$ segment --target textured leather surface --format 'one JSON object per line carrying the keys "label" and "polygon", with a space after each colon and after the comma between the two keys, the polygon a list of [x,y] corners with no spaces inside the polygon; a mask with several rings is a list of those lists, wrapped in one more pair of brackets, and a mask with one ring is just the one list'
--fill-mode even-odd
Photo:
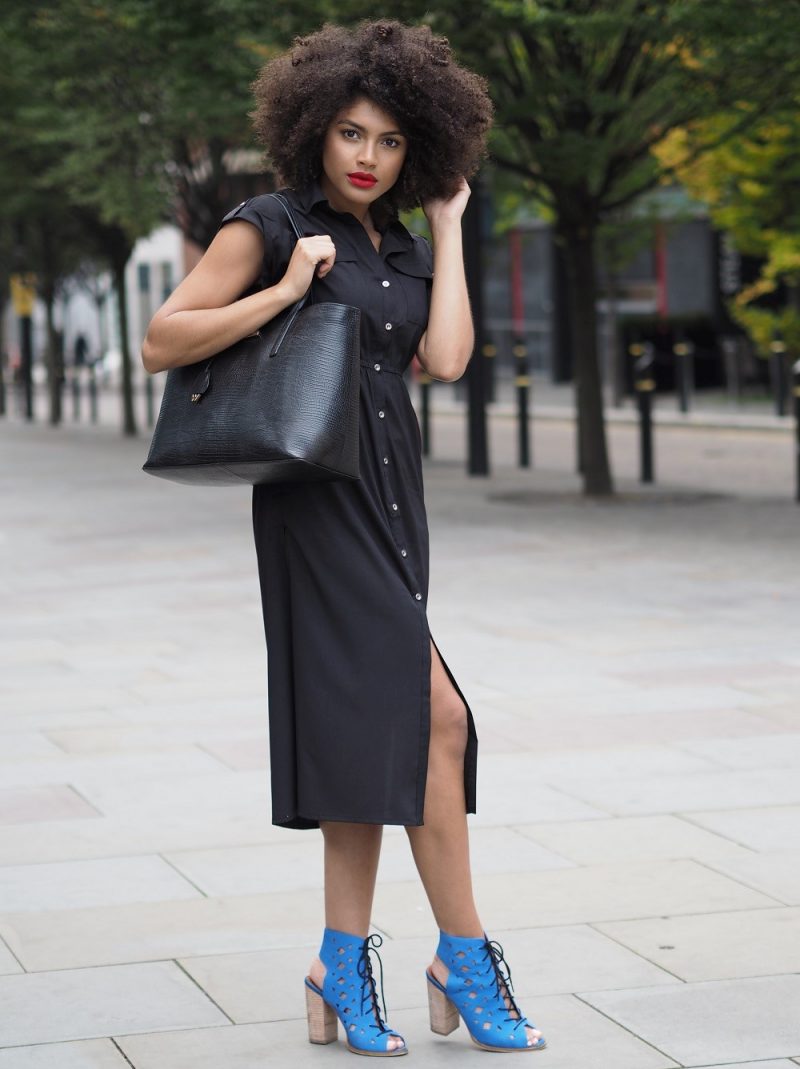
{"label": "textured leather surface", "polygon": [[[299,308],[294,304],[266,323],[256,335],[246,337],[206,361],[170,369],[143,471],[177,482],[210,485],[359,478],[360,308],[333,302],[324,302]],[[192,395],[200,393],[199,400],[192,402]],[[269,355],[278,342],[276,356]]]}

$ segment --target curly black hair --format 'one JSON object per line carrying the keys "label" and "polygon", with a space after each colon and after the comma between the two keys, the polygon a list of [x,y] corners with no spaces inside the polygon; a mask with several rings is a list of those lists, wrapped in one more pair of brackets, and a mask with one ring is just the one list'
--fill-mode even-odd
{"label": "curly black hair", "polygon": [[378,215],[416,208],[423,199],[454,196],[461,176],[471,177],[488,154],[487,139],[494,112],[486,78],[456,63],[447,37],[435,35],[428,25],[408,25],[394,19],[363,20],[351,28],[328,22],[309,36],[296,36],[290,49],[266,63],[251,87],[257,106],[250,114],[258,141],[265,146],[267,159],[282,184],[297,188],[321,176],[323,144],[328,126],[339,110],[363,95],[392,116],[408,139],[408,149],[397,182],[374,203]]}

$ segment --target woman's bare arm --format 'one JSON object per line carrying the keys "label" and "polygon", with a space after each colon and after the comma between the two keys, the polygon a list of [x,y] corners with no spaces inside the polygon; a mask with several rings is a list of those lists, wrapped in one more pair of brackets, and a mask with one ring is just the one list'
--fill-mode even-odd
{"label": "woman's bare arm", "polygon": [[462,175],[457,192],[450,199],[438,198],[426,201],[422,205],[430,226],[433,242],[434,274],[427,327],[418,344],[417,353],[420,364],[431,377],[445,381],[454,381],[462,376],[471,358],[475,342],[475,337],[464,265],[461,219],[471,192],[466,180]]}
{"label": "woman's bare arm", "polygon": [[170,368],[191,364],[213,355],[256,330],[302,296],[308,287],[317,264],[321,263],[318,273],[320,278],[331,269],[335,258],[335,248],[328,234],[298,239],[285,275],[277,284],[247,297],[236,300],[258,277],[264,255],[264,238],[247,220],[234,220],[219,231],[197,265],[175,289],[151,319],[142,345],[141,356],[144,369],[151,374]]}

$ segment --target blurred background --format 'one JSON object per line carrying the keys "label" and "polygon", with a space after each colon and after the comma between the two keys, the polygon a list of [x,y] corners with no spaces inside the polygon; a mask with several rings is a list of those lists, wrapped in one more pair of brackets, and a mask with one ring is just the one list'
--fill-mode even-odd
{"label": "blurred background", "polygon": [[[793,363],[800,354],[800,159],[798,7],[784,0],[696,2],[619,0],[441,0],[433,6],[401,0],[390,15],[447,35],[460,60],[487,76],[497,112],[490,157],[476,177],[463,229],[478,343],[468,373],[459,383],[429,383],[414,364],[407,375],[422,414],[428,453],[436,407],[468,410],[466,457],[471,473],[488,474],[486,410],[506,408],[517,421],[517,462],[529,464],[529,425],[538,407],[576,416],[576,466],[588,495],[614,492],[605,433],[606,413],[668,398],[673,411],[737,412],[791,419]],[[9,420],[114,422],[126,436],[146,433],[154,425],[164,375],[147,376],[138,352],[149,317],[202,255],[224,214],[242,199],[275,188],[275,178],[249,130],[250,84],[263,63],[328,18],[348,25],[376,13],[367,3],[329,2],[262,5],[251,0],[60,0],[51,4],[9,1],[0,15],[4,56],[0,97],[3,162],[0,184],[0,413]],[[403,221],[425,233],[419,209]]]}

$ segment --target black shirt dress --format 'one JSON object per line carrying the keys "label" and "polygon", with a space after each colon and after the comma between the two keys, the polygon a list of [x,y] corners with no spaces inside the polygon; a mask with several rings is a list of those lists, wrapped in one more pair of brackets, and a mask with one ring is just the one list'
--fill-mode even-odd
{"label": "black shirt dress", "polygon": [[[254,485],[252,513],[266,640],[272,810],[272,824],[288,828],[317,829],[321,820],[422,826],[430,733],[431,638],[427,617],[429,542],[423,491],[420,427],[403,377],[427,323],[433,274],[432,246],[393,217],[384,227],[379,252],[356,216],[332,209],[317,180],[304,188],[279,190],[290,202],[304,235],[329,234],[336,247],[335,265],[325,278],[313,277],[314,300],[343,302],[361,308],[360,480]],[[225,216],[220,225],[242,219],[258,227],[266,240],[261,287],[275,284],[284,275],[296,239],[282,207],[275,199],[262,194],[243,202]],[[477,738],[472,712],[443,658],[444,668],[466,708],[468,735],[464,769],[466,812],[475,813]]]}

